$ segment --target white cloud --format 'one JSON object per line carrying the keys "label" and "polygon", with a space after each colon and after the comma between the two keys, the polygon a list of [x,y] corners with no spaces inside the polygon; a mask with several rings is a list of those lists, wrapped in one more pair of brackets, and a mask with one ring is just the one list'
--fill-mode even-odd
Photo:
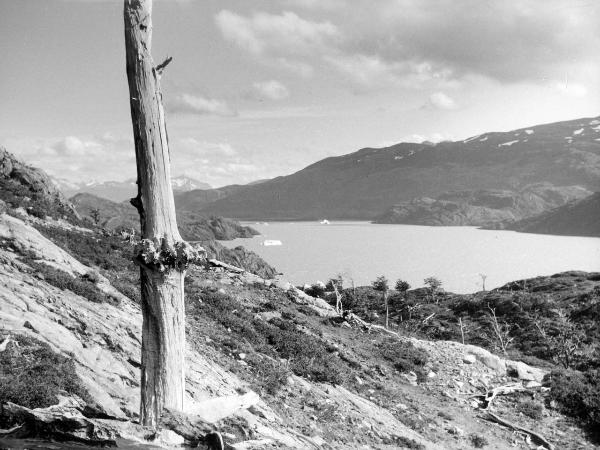
{"label": "white cloud", "polygon": [[247,183],[257,178],[266,176],[265,168],[256,165],[230,144],[226,142],[211,142],[198,139],[194,137],[186,137],[175,140],[171,147],[171,157],[172,173],[176,174],[183,173],[193,178],[207,182],[213,186],[220,186],[233,183]]}
{"label": "white cloud", "polygon": [[290,93],[288,89],[285,85],[280,82],[276,80],[268,80],[270,81],[258,82],[254,83],[253,86],[254,89],[260,97],[272,100],[282,100],[289,97]]}
{"label": "white cloud", "polygon": [[54,176],[75,181],[87,181],[104,177],[114,180],[121,180],[134,177],[136,173],[135,164],[135,152],[133,140],[130,136],[116,136],[109,133],[97,136],[76,136],[70,135],[63,138],[37,139],[11,139],[6,142],[6,146],[19,157],[31,164],[44,170]]}
{"label": "white cloud", "polygon": [[426,108],[434,108],[444,110],[452,110],[457,108],[458,106],[455,100],[446,94],[442,92],[436,92],[431,94],[428,101],[424,106]]}
{"label": "white cloud", "polygon": [[430,64],[425,62],[417,63],[412,61],[392,62],[386,60],[377,55],[354,54],[350,55],[339,54],[331,56],[326,55],[323,59],[360,87],[370,89],[394,85],[399,85],[407,87],[414,87],[430,81],[446,82],[450,75],[450,70],[442,68],[435,68]]}
{"label": "white cloud", "polygon": [[284,51],[285,54],[294,53],[307,53],[317,48],[321,48],[339,37],[339,29],[330,22],[313,22],[302,18],[293,12],[285,11],[281,15],[259,12],[250,17],[245,17],[227,10],[222,10],[217,14],[215,19],[218,27],[225,39],[252,53],[258,54]]}
{"label": "white cloud", "polygon": [[[348,2],[337,0],[285,0],[285,5],[318,15],[319,19],[310,19],[289,11],[278,14],[259,12],[246,16],[224,9],[215,16],[216,23],[224,38],[251,53],[281,64],[304,65],[316,71],[334,67],[362,86],[384,85],[399,82],[415,86],[430,81],[462,80],[466,77],[476,75],[487,77],[503,83],[536,82],[542,77],[554,79],[566,70],[582,72],[586,63],[597,69],[598,63],[592,56],[600,43],[600,34],[597,24],[600,19],[600,8],[588,5],[566,5],[563,0],[546,0],[545,8],[539,8],[538,0],[523,0],[519,2],[495,2],[440,0],[355,0]],[[571,88],[579,96],[581,91]]]}
{"label": "white cloud", "polygon": [[343,0],[286,0],[285,3],[289,5],[310,10],[334,10],[343,8],[348,6],[346,5]]}
{"label": "white cloud", "polygon": [[566,82],[555,82],[551,84],[551,87],[562,94],[580,98],[586,96],[588,92],[587,88],[584,85],[577,83],[565,81]]}
{"label": "white cloud", "polygon": [[174,99],[167,102],[167,106],[169,110],[175,113],[182,113],[202,115],[214,115],[228,117],[237,115],[237,112],[228,105],[225,100],[211,99],[184,93],[177,96]]}
{"label": "white cloud", "polygon": [[597,24],[600,19],[600,7],[561,0],[546,0],[542,9],[538,0],[522,0],[518,2],[490,2],[473,0],[458,2],[454,0],[382,0],[378,1],[354,0],[351,20],[339,13],[339,26],[346,36],[344,52],[379,56],[389,63],[410,60],[450,68],[454,77],[461,78],[468,74],[478,74],[506,83],[538,80],[543,76],[555,77],[566,70],[581,70],[586,62],[598,66],[592,55],[600,43],[600,34]]}
{"label": "white cloud", "polygon": [[56,142],[47,147],[43,147],[42,151],[47,154],[52,155],[50,154],[65,156],[82,156],[86,155],[88,156],[102,150],[102,144],[94,140],[83,140],[74,136],[68,136]]}
{"label": "white cloud", "polygon": [[229,157],[234,156],[238,153],[229,143],[215,143],[197,140],[196,138],[190,137],[179,139],[186,155],[193,158],[209,156],[225,156]]}
{"label": "white cloud", "polygon": [[293,60],[284,57],[280,57],[274,61],[276,65],[304,78],[308,78],[312,77],[314,73],[314,69],[312,65],[303,61]]}

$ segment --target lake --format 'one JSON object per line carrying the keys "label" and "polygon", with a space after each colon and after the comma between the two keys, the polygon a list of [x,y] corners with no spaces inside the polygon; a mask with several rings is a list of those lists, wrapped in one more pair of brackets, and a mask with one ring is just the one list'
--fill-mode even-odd
{"label": "lake", "polygon": [[[274,222],[264,223],[244,222],[263,234],[250,239],[239,239],[221,242],[229,248],[241,245],[255,252],[284,274],[284,278],[295,284],[313,283],[319,280],[325,282],[337,273],[343,273],[346,279],[352,278],[357,286],[369,284],[382,273],[393,283],[400,277],[415,287],[422,286],[424,277],[435,276],[441,279],[446,290],[458,293],[474,292],[481,289],[481,274],[486,275],[486,289],[498,287],[510,281],[569,270],[600,271],[600,238],[569,237],[531,234],[508,231],[482,230],[475,227],[439,227],[372,224],[368,222],[335,221],[326,226],[316,222]],[[281,246],[263,246],[264,240],[280,240]]]}

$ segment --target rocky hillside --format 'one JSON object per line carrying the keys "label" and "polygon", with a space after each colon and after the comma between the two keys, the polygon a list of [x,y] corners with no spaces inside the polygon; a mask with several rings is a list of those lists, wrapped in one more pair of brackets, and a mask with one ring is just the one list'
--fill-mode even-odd
{"label": "rocky hillside", "polygon": [[600,237],[600,193],[596,193],[588,197],[578,201],[573,201],[561,207],[548,211],[527,219],[508,224],[507,228],[513,230],[524,232],[546,234],[596,237]]}
{"label": "rocky hillside", "polygon": [[[87,193],[116,202],[122,202],[127,201],[131,198],[136,196],[137,192],[136,180],[132,179],[121,181],[87,182],[72,182],[68,180],[57,178],[53,178],[54,183],[66,196],[71,197],[79,193]],[[178,176],[171,179],[172,188],[175,193],[194,190],[213,189],[210,185],[185,176]]]}
{"label": "rocky hillside", "polygon": [[[139,230],[139,216],[136,209],[128,202],[117,203],[91,194],[84,193],[73,196],[70,200],[80,215],[91,220],[96,225],[109,230],[115,230],[130,229]],[[226,240],[251,237],[259,233],[248,226],[241,226],[238,222],[220,217],[209,217],[187,211],[178,211],[177,216],[179,230],[183,238],[190,241],[197,241],[213,239]]]}
{"label": "rocky hillside", "polygon": [[[0,213],[7,212],[11,215],[36,224],[43,229],[49,229],[44,225],[51,223],[54,228],[52,234],[64,242],[72,241],[92,254],[95,238],[90,237],[97,233],[101,233],[104,239],[111,242],[113,247],[107,251],[114,251],[114,246],[118,246],[122,239],[120,230],[139,230],[139,218],[136,211],[128,202],[118,203],[89,194],[80,194],[71,199],[74,203],[66,199],[57,189],[45,172],[25,164],[0,147]],[[214,240],[225,240],[254,236],[257,232],[232,220],[184,211],[178,214],[178,223],[181,234],[186,240],[199,242],[207,248],[210,257],[219,256],[223,261],[234,264],[266,277],[273,277],[278,272],[254,253],[243,248],[227,249]],[[124,260],[131,258],[127,253]]]}
{"label": "rocky hillside", "polygon": [[[141,318],[134,282],[123,278],[124,268],[109,266],[116,263],[115,253],[105,253],[106,244],[98,235],[96,252],[87,252],[83,246],[58,239],[48,224],[36,230],[31,224],[5,214],[0,216],[0,375],[0,441],[18,447],[18,437],[40,435],[106,445],[129,442],[173,448],[187,444],[209,449],[208,431],[218,429],[230,449],[298,448],[449,449],[482,448],[506,449],[539,447],[568,449],[596,448],[583,431],[550,403],[550,392],[539,383],[549,368],[537,368],[492,353],[480,347],[448,341],[430,342],[385,329],[353,314],[340,315],[325,301],[308,295],[282,280],[265,279],[217,261],[191,270],[186,282],[187,343],[186,354],[186,411],[165,415],[162,432],[155,434],[138,425]],[[43,378],[29,368],[46,364]],[[581,284],[581,292],[592,289],[594,281]]]}
{"label": "rocky hillside", "polygon": [[536,215],[552,209],[574,200],[578,200],[588,196],[591,192],[578,186],[564,187],[558,187],[545,183],[526,187],[518,192],[506,190],[485,190],[450,192],[442,194],[435,199],[425,197],[417,198],[397,204],[375,220],[376,223],[392,223],[437,226],[461,226],[465,225],[480,226],[495,226],[503,222],[512,222]]}
{"label": "rocky hillside", "polygon": [[31,214],[41,218],[50,216],[56,219],[60,218],[79,219],[78,215],[73,207],[63,194],[57,189],[45,172],[22,162],[4,148],[0,146],[0,200],[7,204],[9,208],[23,208]]}
{"label": "rocky hillside", "polygon": [[489,190],[506,190],[518,192],[534,183],[549,183],[555,187],[579,186],[590,191],[599,190],[600,183],[600,118],[584,118],[575,120],[535,126],[506,132],[493,132],[471,137],[463,141],[419,144],[402,143],[386,148],[366,148],[344,156],[327,158],[291,175],[276,178],[254,185],[240,187],[206,205],[206,192],[201,202],[195,202],[194,191],[179,200],[180,209],[201,210],[214,214],[241,219],[317,219],[325,217],[331,219],[374,219],[396,204],[423,197],[436,198],[447,192]]}

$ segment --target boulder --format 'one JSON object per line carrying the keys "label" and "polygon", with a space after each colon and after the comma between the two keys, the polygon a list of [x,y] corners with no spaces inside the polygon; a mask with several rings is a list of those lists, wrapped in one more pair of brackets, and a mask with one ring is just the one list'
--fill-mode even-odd
{"label": "boulder", "polygon": [[507,375],[516,377],[521,380],[530,381],[541,383],[546,373],[544,370],[537,368],[532,367],[522,362],[516,361],[510,361],[506,360],[507,371]]}
{"label": "boulder", "polygon": [[89,418],[83,415],[86,404],[79,397],[61,397],[58,404],[45,408],[39,408],[31,409],[8,402],[3,405],[4,414],[8,415],[11,419],[22,424],[9,430],[0,430],[0,436],[7,437],[29,438],[42,437],[55,437],[61,440],[71,440],[95,446],[116,446],[117,440],[122,439],[132,441],[145,446],[172,448],[182,446],[185,442],[184,437],[169,429],[162,429],[158,431],[131,422],[118,420]]}
{"label": "boulder", "polygon": [[506,364],[505,360],[480,347],[472,345],[465,345],[465,351],[467,355],[471,355],[473,356],[484,365],[498,373],[500,375],[506,375]]}
{"label": "boulder", "polygon": [[476,362],[477,358],[472,354],[468,354],[463,356],[463,362],[466,364],[472,364]]}

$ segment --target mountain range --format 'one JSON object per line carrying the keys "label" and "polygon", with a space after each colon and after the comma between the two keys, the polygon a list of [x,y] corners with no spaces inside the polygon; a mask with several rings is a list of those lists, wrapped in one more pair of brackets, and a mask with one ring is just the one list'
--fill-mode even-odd
{"label": "mountain range", "polygon": [[[116,202],[121,202],[136,196],[137,191],[136,179],[129,179],[124,181],[84,182],[73,182],[65,179],[53,177],[52,180],[57,187],[65,196],[70,197],[79,193],[88,193]],[[182,175],[171,178],[171,183],[174,192],[183,192],[195,190],[213,189],[209,184]]]}
{"label": "mountain range", "polygon": [[[475,198],[477,206],[492,209],[492,219],[499,220],[526,218],[600,190],[600,117],[572,120],[528,127],[506,132],[489,132],[460,141],[433,143],[400,143],[386,148],[365,148],[346,155],[323,159],[295,173],[244,186],[232,186],[206,191],[191,191],[176,194],[177,208],[249,220],[314,220],[318,218],[376,220],[389,213],[390,209],[423,197],[439,202],[450,201],[464,205]],[[462,219],[450,221],[453,226],[479,224],[480,216],[473,222],[466,213]],[[498,206],[498,190],[501,196],[513,199],[506,205]],[[539,199],[521,200],[532,192]],[[490,191],[492,195],[481,195],[481,191]],[[440,221],[436,218],[429,225]]]}

